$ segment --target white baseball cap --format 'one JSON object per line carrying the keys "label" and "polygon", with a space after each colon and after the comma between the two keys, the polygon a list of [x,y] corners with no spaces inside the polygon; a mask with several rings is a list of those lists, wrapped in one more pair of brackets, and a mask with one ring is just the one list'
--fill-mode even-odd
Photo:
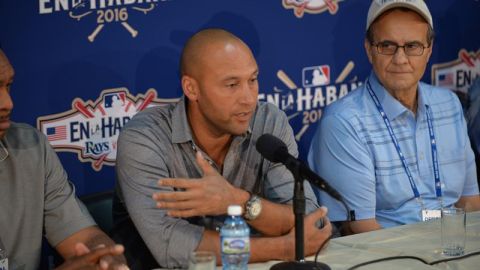
{"label": "white baseball cap", "polygon": [[368,30],[373,21],[386,11],[391,9],[400,7],[409,9],[414,11],[423,17],[429,24],[433,28],[433,20],[430,12],[427,6],[423,0],[372,0],[372,2],[368,12],[366,30]]}

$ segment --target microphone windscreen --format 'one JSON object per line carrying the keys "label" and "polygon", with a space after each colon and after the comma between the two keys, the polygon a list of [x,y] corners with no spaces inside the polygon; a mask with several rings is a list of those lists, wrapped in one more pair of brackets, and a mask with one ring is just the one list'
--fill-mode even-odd
{"label": "microphone windscreen", "polygon": [[283,141],[276,137],[270,134],[262,134],[258,139],[256,143],[256,149],[263,157],[272,162],[283,162],[284,153],[288,153],[288,149],[286,145]]}

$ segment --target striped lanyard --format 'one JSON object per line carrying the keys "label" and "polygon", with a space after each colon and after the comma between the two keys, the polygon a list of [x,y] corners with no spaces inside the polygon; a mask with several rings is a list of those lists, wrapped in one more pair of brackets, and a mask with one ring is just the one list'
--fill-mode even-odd
{"label": "striped lanyard", "polygon": [[[367,80],[367,89],[375,104],[379,112],[383,119],[389,133],[392,141],[396,149],[405,171],[407,175],[413,192],[415,197],[421,205],[422,209],[425,209],[424,205],[419,192],[405,158],[394,132],[390,122],[378,98],[372,89],[371,85],[369,80]],[[426,115],[430,138],[432,159],[433,163],[433,167],[435,182],[436,197],[438,198],[441,204],[441,207],[443,207],[441,186],[439,169],[437,153],[437,148],[433,126],[433,116],[429,105],[425,105],[426,109]]]}

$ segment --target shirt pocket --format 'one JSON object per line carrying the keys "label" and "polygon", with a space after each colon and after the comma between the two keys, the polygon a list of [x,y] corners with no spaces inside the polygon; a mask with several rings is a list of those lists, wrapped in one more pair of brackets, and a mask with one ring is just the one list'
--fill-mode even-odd
{"label": "shirt pocket", "polygon": [[444,196],[450,197],[454,197],[458,198],[462,193],[466,178],[466,166],[465,162],[466,160],[465,153],[464,149],[457,148],[459,149],[446,149],[443,151],[438,153],[439,166],[440,174],[440,180],[443,184],[442,189]]}
{"label": "shirt pocket", "polygon": [[377,170],[376,181],[376,209],[389,210],[396,210],[402,205],[413,197],[414,197],[414,194],[408,178],[402,166],[400,169],[396,166],[398,168],[390,170],[390,174],[379,174]]}

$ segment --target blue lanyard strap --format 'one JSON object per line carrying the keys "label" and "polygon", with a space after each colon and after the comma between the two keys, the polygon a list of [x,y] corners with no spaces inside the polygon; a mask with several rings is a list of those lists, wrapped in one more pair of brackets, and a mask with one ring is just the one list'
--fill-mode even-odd
{"label": "blue lanyard strap", "polygon": [[[373,91],[369,80],[367,80],[367,89],[375,104],[379,112],[383,119],[389,133],[392,141],[397,151],[399,157],[406,173],[415,197],[416,198],[421,201],[420,195],[406,160],[401,149],[390,122],[377,96]],[[435,181],[435,185],[436,195],[439,199],[442,196],[438,162],[436,142],[433,127],[432,115],[430,107],[426,104],[427,117],[427,121],[429,130],[434,173]]]}
{"label": "blue lanyard strap", "polygon": [[428,127],[429,129],[431,148],[432,157],[434,174],[436,195],[438,198],[442,197],[442,194],[440,178],[439,167],[437,153],[437,148],[435,136],[433,126],[433,116],[429,105],[426,105],[426,110]]}

